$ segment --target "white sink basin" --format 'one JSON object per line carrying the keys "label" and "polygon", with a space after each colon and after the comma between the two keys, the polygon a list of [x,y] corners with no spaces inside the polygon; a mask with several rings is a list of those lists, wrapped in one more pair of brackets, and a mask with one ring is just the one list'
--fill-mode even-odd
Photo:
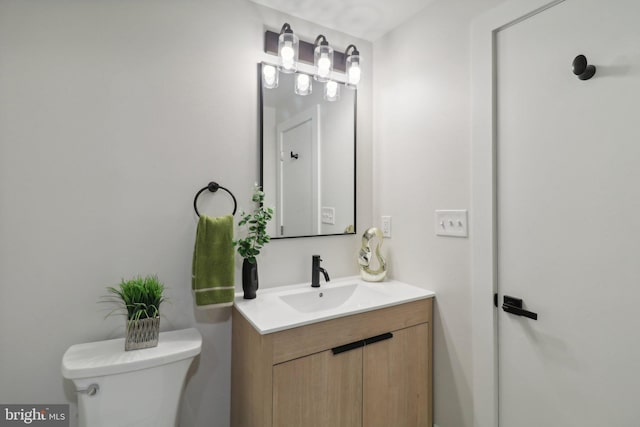
{"label": "white sink basin", "polygon": [[384,299],[384,295],[371,288],[360,284],[355,283],[331,288],[311,288],[297,293],[278,296],[280,299],[298,312],[307,313],[317,312],[334,309],[351,305],[360,306]]}
{"label": "white sink basin", "polygon": [[375,283],[362,281],[359,277],[351,277],[320,284],[321,288],[313,288],[307,283],[259,290],[257,298],[252,300],[244,300],[241,293],[236,294],[235,305],[238,310],[254,327],[262,335],[317,322],[350,315],[432,297],[434,292],[393,280]]}

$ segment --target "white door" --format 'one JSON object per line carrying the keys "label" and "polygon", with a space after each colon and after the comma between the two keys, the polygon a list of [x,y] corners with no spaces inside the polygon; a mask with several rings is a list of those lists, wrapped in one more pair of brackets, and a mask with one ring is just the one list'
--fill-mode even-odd
{"label": "white door", "polygon": [[277,236],[305,236],[317,234],[319,229],[318,222],[319,174],[319,151],[318,147],[319,121],[318,107],[314,107],[287,120],[277,125],[278,147],[277,171],[276,218]]}
{"label": "white door", "polygon": [[[640,0],[568,0],[497,33],[497,268],[499,299],[498,330],[499,366],[499,414],[501,427],[640,427]],[[572,72],[572,60],[581,53],[597,68],[594,78],[582,82]],[[501,310],[505,295],[523,299],[524,310],[537,313],[537,321]]]}

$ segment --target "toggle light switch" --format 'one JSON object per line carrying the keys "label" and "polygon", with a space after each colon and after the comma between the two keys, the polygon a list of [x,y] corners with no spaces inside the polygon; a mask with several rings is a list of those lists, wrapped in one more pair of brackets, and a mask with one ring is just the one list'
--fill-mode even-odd
{"label": "toggle light switch", "polygon": [[468,229],[467,210],[435,210],[435,229],[436,235],[442,236],[459,237],[468,237]]}

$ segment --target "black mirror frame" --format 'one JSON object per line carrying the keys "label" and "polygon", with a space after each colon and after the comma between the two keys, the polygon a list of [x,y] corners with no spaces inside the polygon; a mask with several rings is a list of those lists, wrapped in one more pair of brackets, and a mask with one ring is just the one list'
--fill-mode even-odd
{"label": "black mirror frame", "polygon": [[[343,233],[321,234],[310,235],[290,236],[271,237],[272,240],[312,237],[340,236],[353,235],[357,233],[357,140],[357,89],[348,89],[355,91],[354,98],[354,109],[353,138],[354,142],[353,146],[354,151],[353,180],[353,232]],[[259,183],[260,187],[264,189],[264,121],[263,117],[264,93],[264,88],[262,84],[262,66],[266,63],[260,62],[257,64],[258,76],[259,116]]]}

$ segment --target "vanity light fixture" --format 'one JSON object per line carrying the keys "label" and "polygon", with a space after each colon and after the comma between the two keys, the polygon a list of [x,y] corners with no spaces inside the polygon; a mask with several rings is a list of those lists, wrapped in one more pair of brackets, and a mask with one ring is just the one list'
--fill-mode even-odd
{"label": "vanity light fixture", "polygon": [[[276,88],[278,84],[278,72],[296,73],[294,80],[295,84],[294,89],[296,94],[305,95],[312,93],[312,79],[324,83],[334,82],[324,87],[325,99],[332,100],[338,99],[340,89],[334,73],[343,73],[344,77],[337,77],[341,81],[345,81],[345,85],[355,90],[361,78],[360,55],[355,45],[350,44],[345,51],[335,51],[329,44],[325,36],[321,34],[317,36],[314,43],[307,42],[299,39],[293,32],[289,24],[285,23],[279,33],[266,30],[264,52],[278,56],[278,66],[274,67],[264,63],[262,80],[263,86],[268,89]],[[312,74],[297,73],[298,62],[315,66]]]}
{"label": "vanity light fixture", "polygon": [[278,87],[279,75],[278,70],[274,65],[264,64],[262,68],[262,82],[264,87],[268,89],[273,89]]}
{"label": "vanity light fixture", "polygon": [[296,94],[303,96],[308,95],[312,93],[312,80],[310,76],[302,73],[298,73],[295,77],[295,86],[294,90]]}
{"label": "vanity light fixture", "polygon": [[316,73],[314,77],[317,81],[324,82],[329,81],[333,67],[333,49],[329,44],[325,36],[321,34],[316,39],[314,43],[314,64]]}
{"label": "vanity light fixture", "polygon": [[340,86],[336,81],[330,80],[325,83],[324,92],[324,99],[328,101],[335,101],[339,99],[340,95]]}
{"label": "vanity light fixture", "polygon": [[293,32],[289,24],[285,23],[282,27],[278,40],[278,51],[280,70],[286,73],[292,73],[297,70],[298,52],[299,41],[297,36]]}
{"label": "vanity light fixture", "polygon": [[361,77],[360,60],[359,52],[354,44],[350,44],[345,51],[346,63],[346,71],[347,79],[346,86],[352,88],[356,88],[359,82]]}

